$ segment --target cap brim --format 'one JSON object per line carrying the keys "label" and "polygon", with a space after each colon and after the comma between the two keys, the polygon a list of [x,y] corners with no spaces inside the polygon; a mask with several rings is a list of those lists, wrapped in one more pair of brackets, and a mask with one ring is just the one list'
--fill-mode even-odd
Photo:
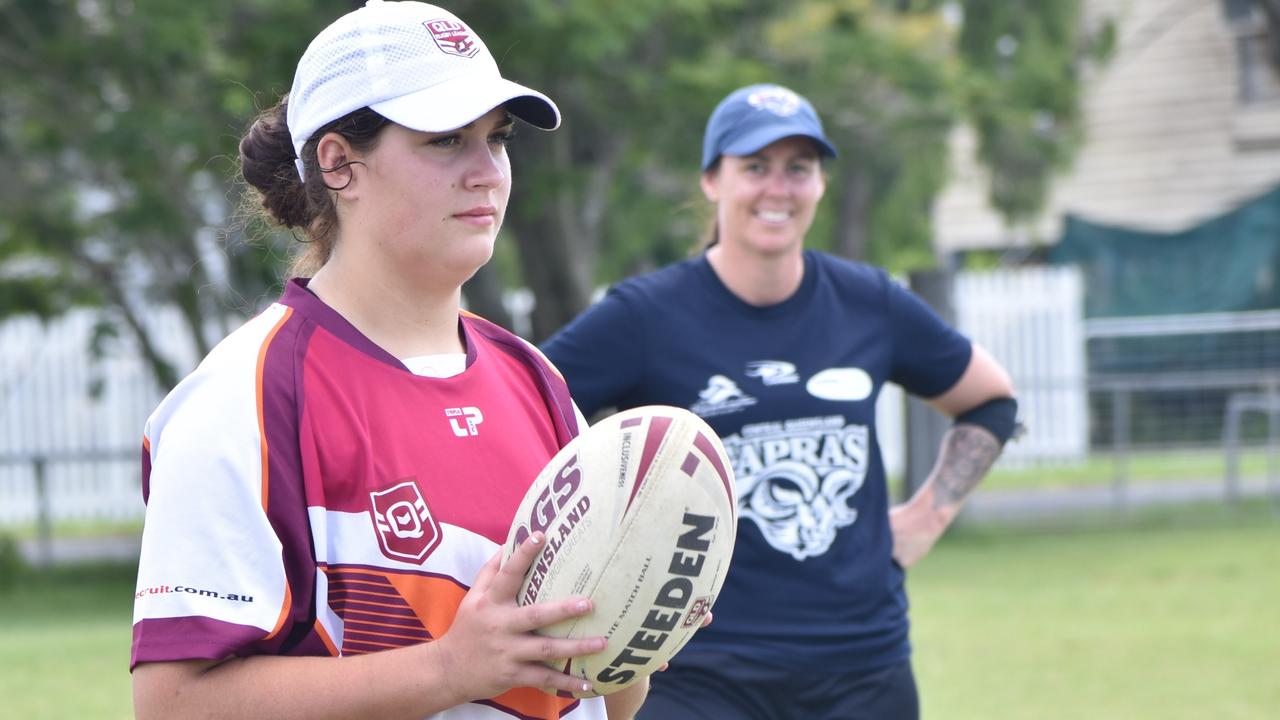
{"label": "cap brim", "polygon": [[825,137],[809,132],[799,131],[791,127],[767,126],[746,134],[727,144],[721,151],[720,155],[743,156],[751,155],[773,143],[788,137],[803,137],[813,141],[820,155],[827,157],[837,157],[838,153],[834,147]]}
{"label": "cap brim", "polygon": [[501,78],[459,77],[413,93],[370,105],[371,109],[399,125],[422,132],[445,132],[465,126],[497,107],[505,105],[512,115],[536,127],[547,130],[555,129],[560,123],[560,115],[557,107],[548,97],[534,90]]}

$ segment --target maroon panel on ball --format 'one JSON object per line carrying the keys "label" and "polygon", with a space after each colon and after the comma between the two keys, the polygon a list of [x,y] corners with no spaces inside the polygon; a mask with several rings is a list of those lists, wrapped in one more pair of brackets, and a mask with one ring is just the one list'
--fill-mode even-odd
{"label": "maroon panel on ball", "polygon": [[736,509],[733,490],[729,477],[728,471],[722,463],[719,455],[712,443],[703,433],[699,432],[695,436],[694,443],[695,447],[702,451],[708,460],[716,470],[725,488],[731,506],[736,518]]}
{"label": "maroon panel on ball", "polygon": [[672,417],[656,416],[651,419],[645,440],[636,479],[626,506],[627,511],[632,502],[646,479],[647,473],[672,423]]}

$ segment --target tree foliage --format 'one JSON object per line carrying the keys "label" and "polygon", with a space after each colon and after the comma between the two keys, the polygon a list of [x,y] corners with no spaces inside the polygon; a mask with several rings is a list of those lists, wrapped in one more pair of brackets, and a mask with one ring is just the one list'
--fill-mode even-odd
{"label": "tree foliage", "polygon": [[[1027,0],[803,0],[443,0],[483,36],[507,76],[547,91],[564,111],[564,126],[553,134],[526,129],[512,149],[516,180],[498,260],[465,288],[472,308],[502,318],[501,289],[522,283],[536,294],[533,335],[541,339],[582,310],[597,285],[678,258],[694,244],[708,211],[696,187],[701,138],[706,116],[724,94],[745,83],[771,81],[789,85],[815,102],[841,152],[811,241],[838,252],[904,270],[931,264],[929,206],[945,180],[947,134],[957,122],[972,122],[981,136],[981,159],[992,169],[994,202],[1010,219],[1025,217],[1039,206],[1053,170],[1068,161],[1078,142],[1080,66],[1096,53],[1095,34],[1081,28],[1078,0],[1044,3]],[[238,318],[258,308],[277,293],[291,237],[264,232],[238,211],[245,189],[235,184],[236,143],[253,115],[288,89],[298,55],[318,30],[357,3],[351,0],[226,0],[216,3],[152,0],[0,0],[0,80],[7,96],[0,108],[0,154],[8,171],[0,179],[0,316],[29,311],[48,317],[77,304],[101,305],[147,356],[164,388],[177,378],[146,326],[147,309],[158,302],[181,308],[197,351],[203,352]]]}
{"label": "tree foliage", "polygon": [[6,168],[0,200],[0,296],[0,316],[17,312],[55,313],[73,304],[99,304],[132,335],[163,387],[176,381],[172,364],[146,326],[148,306],[160,302],[179,308],[188,325],[191,343],[202,354],[227,328],[228,314],[250,312],[276,278],[277,247],[243,242],[235,216],[234,157],[237,139],[257,104],[255,90],[286,87],[299,49],[329,18],[350,3],[255,0],[221,3],[193,3],[180,0],[0,0],[0,82],[7,98],[0,108],[0,154]]}

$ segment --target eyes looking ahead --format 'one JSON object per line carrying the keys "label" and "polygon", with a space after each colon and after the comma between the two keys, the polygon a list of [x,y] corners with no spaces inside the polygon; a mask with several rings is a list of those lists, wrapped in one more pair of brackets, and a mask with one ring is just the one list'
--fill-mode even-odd
{"label": "eyes looking ahead", "polygon": [[463,127],[442,133],[429,133],[424,143],[431,147],[446,150],[463,149],[472,138],[488,126],[485,136],[485,140],[495,152],[503,151],[516,135],[513,116],[503,110],[501,113],[487,115]]}

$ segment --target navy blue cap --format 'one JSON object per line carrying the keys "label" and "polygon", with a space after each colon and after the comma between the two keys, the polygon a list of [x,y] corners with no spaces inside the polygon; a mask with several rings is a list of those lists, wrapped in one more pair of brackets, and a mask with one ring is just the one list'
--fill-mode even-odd
{"label": "navy blue cap", "polygon": [[784,87],[771,84],[759,84],[741,88],[728,95],[713,111],[708,121],[703,144],[702,171],[707,171],[722,155],[745,156],[753,154],[777,140],[792,136],[802,136],[813,140],[821,156],[835,157],[837,152],[824,133],[820,119],[811,104],[803,97]]}

